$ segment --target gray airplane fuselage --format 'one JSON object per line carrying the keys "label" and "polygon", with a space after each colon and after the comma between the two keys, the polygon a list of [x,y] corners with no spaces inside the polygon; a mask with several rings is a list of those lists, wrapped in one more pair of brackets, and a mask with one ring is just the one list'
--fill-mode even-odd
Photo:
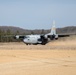
{"label": "gray airplane fuselage", "polygon": [[40,40],[39,42],[40,36],[40,35],[27,35],[25,39],[23,39],[23,42],[27,44],[38,44],[42,42]]}

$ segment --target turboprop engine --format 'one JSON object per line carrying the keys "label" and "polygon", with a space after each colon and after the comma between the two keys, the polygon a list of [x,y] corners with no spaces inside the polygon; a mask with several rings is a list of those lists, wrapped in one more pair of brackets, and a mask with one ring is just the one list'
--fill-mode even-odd
{"label": "turboprop engine", "polygon": [[21,39],[21,40],[25,38],[26,37],[21,35],[17,35],[13,38],[17,39]]}

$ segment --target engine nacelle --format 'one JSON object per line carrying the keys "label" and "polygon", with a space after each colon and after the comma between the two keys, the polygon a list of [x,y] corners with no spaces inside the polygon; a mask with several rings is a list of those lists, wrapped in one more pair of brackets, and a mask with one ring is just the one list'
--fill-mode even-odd
{"label": "engine nacelle", "polygon": [[26,36],[17,35],[16,34],[15,39],[24,39],[25,37]]}
{"label": "engine nacelle", "polygon": [[19,36],[17,35],[16,34],[15,39],[19,39]]}
{"label": "engine nacelle", "polygon": [[41,38],[40,38],[42,42],[42,45],[44,45],[48,42],[48,38],[45,37],[45,35],[41,35]]}
{"label": "engine nacelle", "polygon": [[56,34],[55,37],[56,41],[58,38],[58,34]]}
{"label": "engine nacelle", "polygon": [[48,35],[47,38],[51,39],[49,40],[54,40],[55,39],[55,35]]}
{"label": "engine nacelle", "polygon": [[48,38],[51,40],[58,39],[58,35],[57,34],[55,35],[47,35],[47,39]]}

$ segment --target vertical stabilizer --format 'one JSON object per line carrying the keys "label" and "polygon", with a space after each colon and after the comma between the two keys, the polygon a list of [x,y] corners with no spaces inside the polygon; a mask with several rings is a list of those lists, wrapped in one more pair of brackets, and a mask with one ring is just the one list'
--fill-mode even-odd
{"label": "vertical stabilizer", "polygon": [[53,23],[51,30],[51,35],[56,35],[56,31],[55,22],[54,20]]}

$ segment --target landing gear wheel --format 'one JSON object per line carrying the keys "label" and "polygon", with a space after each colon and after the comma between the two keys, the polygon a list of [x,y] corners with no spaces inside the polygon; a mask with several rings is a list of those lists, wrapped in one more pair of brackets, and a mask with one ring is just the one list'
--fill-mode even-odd
{"label": "landing gear wheel", "polygon": [[46,43],[47,42],[42,42],[42,45],[45,45]]}
{"label": "landing gear wheel", "polygon": [[30,44],[25,44],[28,45]]}

